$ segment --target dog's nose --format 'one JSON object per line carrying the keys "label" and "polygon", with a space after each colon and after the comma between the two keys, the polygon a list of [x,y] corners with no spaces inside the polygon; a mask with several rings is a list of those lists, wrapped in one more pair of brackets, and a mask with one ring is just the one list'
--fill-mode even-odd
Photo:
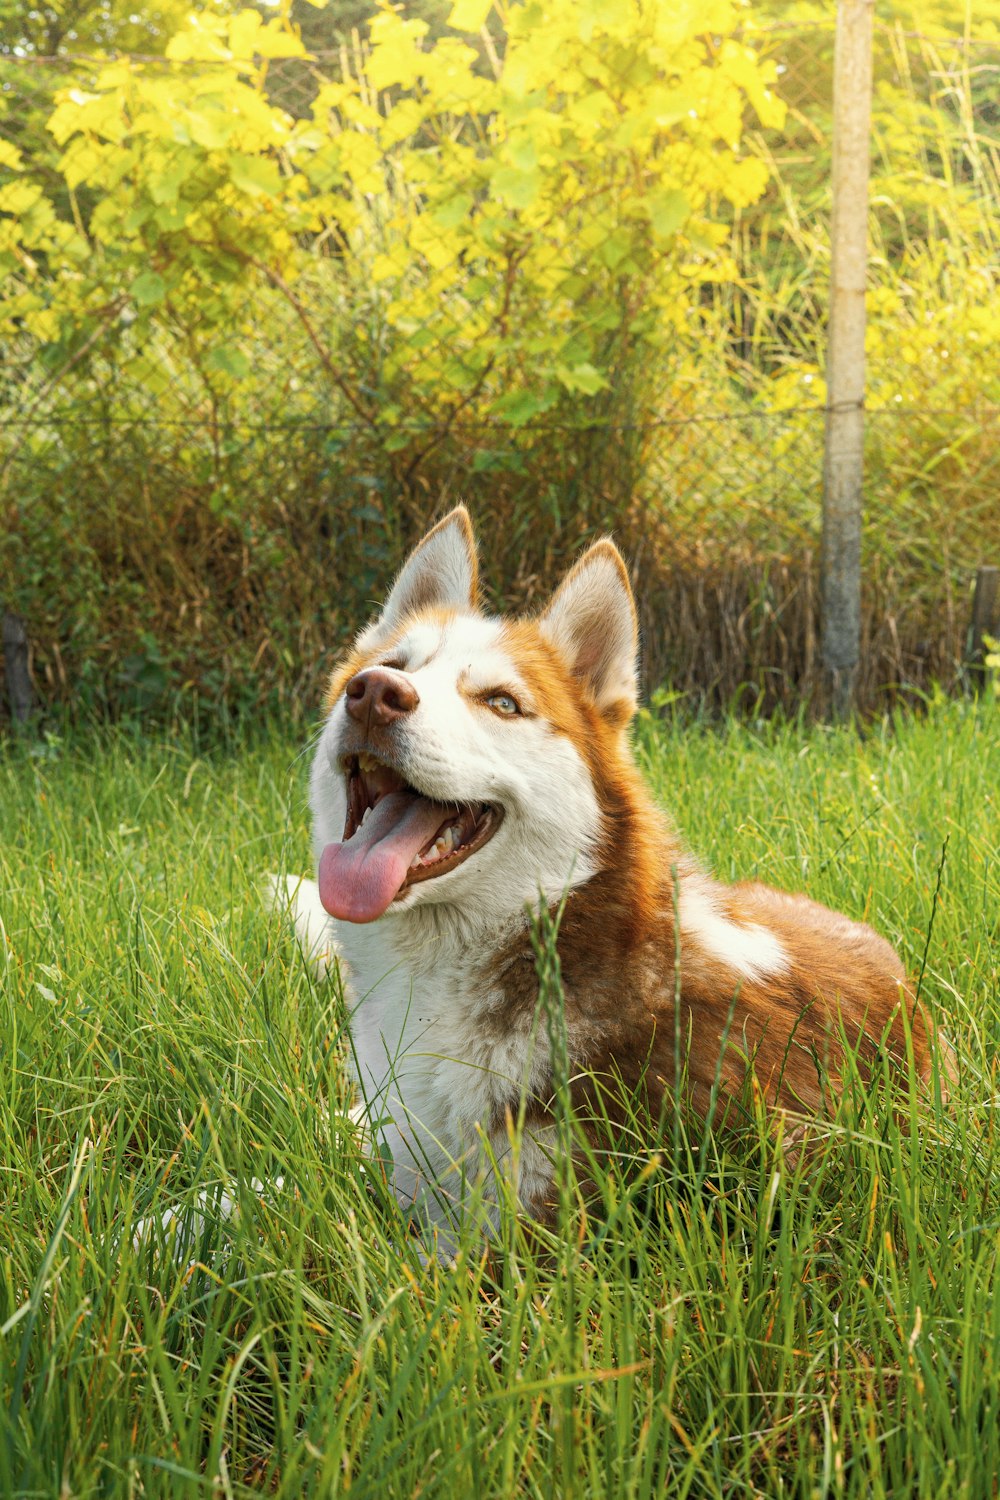
{"label": "dog's nose", "polygon": [[357,722],[385,726],[413,711],[418,706],[419,696],[411,681],[403,673],[383,668],[371,668],[358,673],[346,684],[346,712]]}

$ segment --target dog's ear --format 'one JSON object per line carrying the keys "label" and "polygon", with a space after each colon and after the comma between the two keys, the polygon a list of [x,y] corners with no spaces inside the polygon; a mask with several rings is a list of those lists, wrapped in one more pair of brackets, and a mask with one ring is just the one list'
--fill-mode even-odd
{"label": "dog's ear", "polygon": [[476,604],[478,573],[475,540],[469,514],[464,506],[458,506],[440,521],[422,540],[412,552],[398,575],[375,627],[380,631],[396,627],[408,615],[419,609],[436,606],[468,610]]}
{"label": "dog's ear", "polygon": [[633,595],[624,561],[611,540],[595,542],[563,580],[538,622],[542,633],[556,646],[574,673],[585,685],[602,715],[612,723],[626,725],[636,710],[638,694],[638,625]]}

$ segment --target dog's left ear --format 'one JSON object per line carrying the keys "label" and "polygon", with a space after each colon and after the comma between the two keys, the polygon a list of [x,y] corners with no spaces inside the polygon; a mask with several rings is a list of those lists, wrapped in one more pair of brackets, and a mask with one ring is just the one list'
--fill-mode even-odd
{"label": "dog's left ear", "polygon": [[470,516],[465,506],[458,506],[433,527],[412,552],[398,575],[377,623],[379,629],[395,627],[408,615],[419,609],[436,606],[466,610],[475,605],[477,592],[477,563],[475,542]]}
{"label": "dog's left ear", "polygon": [[612,723],[625,726],[635,712],[638,695],[638,625],[633,595],[624,561],[611,540],[602,540],[593,545],[567,574],[538,622],[542,633],[558,648],[573,672],[585,685],[602,715]]}

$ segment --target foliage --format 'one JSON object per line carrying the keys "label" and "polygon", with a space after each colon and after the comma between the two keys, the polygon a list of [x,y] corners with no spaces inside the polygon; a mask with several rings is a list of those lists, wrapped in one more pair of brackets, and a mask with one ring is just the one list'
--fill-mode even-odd
{"label": "foliage", "polygon": [[0,0],[0,54],[20,58],[113,52],[159,53],[171,35],[182,25],[189,10],[186,0],[151,0],[138,13],[134,6],[121,0],[44,0],[38,5],[27,6],[16,0]]}
{"label": "foliage", "polygon": [[[12,605],[27,616],[48,692],[108,706],[132,700],[123,661],[150,660],[146,694],[193,692],[211,709],[219,693],[309,694],[323,646],[353,625],[429,512],[461,492],[479,510],[493,596],[530,602],[584,537],[613,526],[636,560],[648,628],[647,669],[725,704],[744,682],[755,700],[788,705],[814,684],[812,552],[818,517],[828,245],[831,29],[825,5],[671,6],[649,0],[591,7],[533,0],[500,7],[429,4],[377,12],[365,38],[334,48],[344,9],[204,10],[170,39],[150,38],[161,59],[60,62],[56,68],[0,65],[0,265],[0,327],[9,353],[0,377],[2,556]],[[866,652],[873,698],[955,679],[967,573],[997,545],[996,344],[997,185],[989,12],[957,40],[958,12],[942,3],[926,23],[898,4],[877,28],[871,284]],[[335,576],[324,553],[336,537]]]}
{"label": "foliage", "polygon": [[984,658],[984,667],[991,676],[995,695],[1000,699],[1000,641],[986,635],[985,640],[986,652]]}
{"label": "foliage", "polygon": [[718,273],[713,203],[747,204],[760,193],[766,176],[759,162],[736,151],[747,99],[764,125],[779,125],[783,110],[768,88],[769,73],[739,41],[709,42],[706,26],[725,33],[737,18],[729,1],[677,9],[631,0],[587,12],[562,4],[514,4],[506,14],[506,49],[495,79],[482,76],[462,33],[481,31],[490,6],[455,6],[452,35],[422,49],[427,24],[385,8],[374,18],[364,74],[321,84],[307,118],[295,120],[269,101],[266,85],[271,61],[306,55],[285,15],[198,16],[167,45],[168,72],[123,60],[100,67],[90,88],[64,90],[47,125],[62,153],[57,164],[77,212],[60,217],[38,181],[16,175],[0,193],[8,221],[5,261],[24,287],[3,306],[7,330],[22,327],[49,346],[63,346],[102,319],[105,336],[118,335],[126,314],[129,350],[139,363],[160,326],[182,325],[208,370],[232,381],[247,376],[247,360],[224,339],[245,309],[248,290],[269,283],[297,305],[296,285],[317,269],[364,321],[325,346],[321,359],[336,393],[393,448],[409,441],[393,431],[405,420],[449,421],[462,411],[523,424],[570,396],[609,389],[627,352],[633,361],[685,322],[695,284]]}
{"label": "foliage", "polygon": [[[980,15],[975,35],[965,43],[954,6],[936,8],[952,22],[948,33],[922,8],[897,3],[875,33],[872,172],[870,186],[871,285],[868,309],[869,406],[962,407],[1000,400],[1000,373],[982,354],[1000,335],[996,311],[996,270],[1000,238],[1000,188],[993,132],[995,104],[993,52],[987,42],[997,25]],[[773,167],[772,185],[764,202],[738,225],[747,334],[759,347],[759,360],[772,368],[779,404],[796,405],[804,394],[822,399],[823,314],[828,276],[833,32],[827,29],[775,33],[765,48],[779,68],[785,93],[794,99],[784,132],[758,142]],[[798,25],[816,28],[827,9],[800,1],[787,9]],[[903,28],[921,26],[918,36]]]}
{"label": "foliage", "polygon": [[[426,1269],[344,1120],[343,1015],[336,986],[312,982],[290,932],[260,909],[256,886],[263,869],[306,869],[309,853],[299,741],[236,732],[227,751],[177,732],[158,740],[131,731],[13,749],[0,764],[0,1057],[0,1493],[11,1494],[277,1495],[577,1497],[687,1495],[994,1495],[1000,1433],[996,1068],[1000,1026],[997,949],[1000,735],[988,705],[949,704],[870,737],[729,725],[720,736],[688,722],[648,727],[640,746],[646,773],[699,854],[727,878],[767,876],[871,919],[924,975],[923,995],[961,1049],[961,1079],[952,1104],[859,1094],[831,1128],[830,1149],[795,1165],[762,1133],[740,1142],[692,1131],[678,1158],[657,1168],[650,1139],[624,1140],[587,1212],[569,1191],[558,1234],[532,1243],[507,1213],[491,1260],[472,1231],[455,1270]],[[179,1208],[182,1223],[204,1192],[203,1225],[189,1253],[137,1224]],[[223,1186],[237,1207],[228,1218],[213,1208]]]}

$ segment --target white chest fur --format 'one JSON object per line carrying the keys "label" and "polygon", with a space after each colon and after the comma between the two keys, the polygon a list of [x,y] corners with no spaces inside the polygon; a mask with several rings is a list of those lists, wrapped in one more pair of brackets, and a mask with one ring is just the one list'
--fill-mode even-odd
{"label": "white chest fur", "polygon": [[417,940],[404,919],[363,926],[336,924],[337,943],[343,957],[349,1012],[353,1070],[364,1102],[364,1116],[376,1150],[380,1141],[391,1157],[394,1188],[403,1204],[425,1199],[431,1183],[434,1195],[457,1201],[482,1168],[481,1144],[507,1102],[538,1085],[548,1057],[533,1023],[494,1034],[488,1014],[499,998],[484,990],[481,969],[459,940],[439,931]]}

